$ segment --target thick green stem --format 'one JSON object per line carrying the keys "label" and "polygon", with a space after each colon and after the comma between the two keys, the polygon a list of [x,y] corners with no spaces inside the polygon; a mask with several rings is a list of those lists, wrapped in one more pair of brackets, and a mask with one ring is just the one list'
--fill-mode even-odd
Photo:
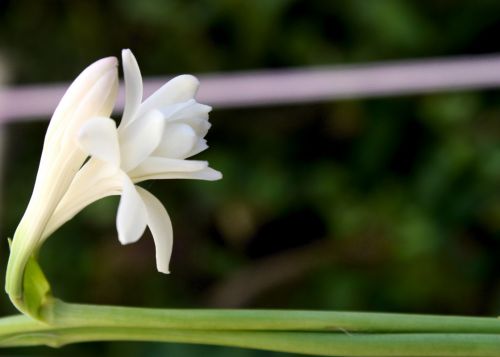
{"label": "thick green stem", "polygon": [[137,327],[178,329],[185,330],[254,330],[340,332],[387,332],[402,333],[406,332],[439,333],[477,333],[500,334],[500,319],[492,318],[401,314],[321,311],[279,310],[180,309],[159,309],[73,304],[54,299],[41,312],[42,319],[52,325],[73,326]]}
{"label": "thick green stem", "polygon": [[69,304],[53,299],[41,312],[47,324],[21,316],[0,319],[0,346],[48,345],[59,346],[75,342],[121,340],[173,342],[208,344],[251,348],[318,355],[367,356],[500,356],[500,319],[489,318],[346,312],[265,310],[213,310],[157,309]]}
{"label": "thick green stem", "polygon": [[56,347],[72,343],[94,341],[147,341],[189,343],[219,345],[329,356],[422,356],[491,357],[500,355],[500,334],[400,333],[356,333],[334,332],[264,331],[226,330],[190,330],[161,328],[84,326],[86,327],[70,327],[52,326],[36,321],[24,316],[15,316],[0,319],[0,346],[6,347],[44,345]]}

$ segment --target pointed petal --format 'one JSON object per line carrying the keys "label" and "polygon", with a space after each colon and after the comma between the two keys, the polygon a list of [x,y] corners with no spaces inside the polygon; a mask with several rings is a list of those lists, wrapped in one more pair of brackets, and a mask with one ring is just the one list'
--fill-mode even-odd
{"label": "pointed petal", "polygon": [[160,109],[173,104],[186,101],[193,98],[199,86],[199,82],[197,78],[191,75],[181,75],[172,79],[160,88],[141,104],[139,109],[138,116],[142,115],[153,109]]}
{"label": "pointed petal", "polygon": [[208,114],[212,109],[212,107],[196,102],[194,99],[184,103],[189,103],[189,105],[185,105],[181,110],[179,110],[172,114],[172,120],[183,120],[188,119],[194,117],[201,117],[208,118]]}
{"label": "pointed petal", "polygon": [[143,201],[146,208],[147,216],[147,223],[154,239],[156,254],[156,260],[157,270],[162,273],[169,274],[169,264],[172,252],[173,242],[173,231],[170,218],[166,210],[160,201],[153,195],[144,189],[137,187],[137,190]]}
{"label": "pointed petal", "polygon": [[167,120],[171,120],[172,118],[176,118],[178,115],[191,106],[195,103],[196,103],[195,99],[190,99],[188,100],[183,102],[177,103],[172,104],[165,107],[158,108],[162,113],[166,119]]}
{"label": "pointed petal", "polygon": [[162,115],[157,109],[149,112],[143,117],[138,120],[133,121],[127,128],[120,133],[120,138],[121,166],[124,171],[127,172],[133,169],[148,157],[157,147],[161,141],[164,129],[164,120]]}
{"label": "pointed petal", "polygon": [[189,152],[191,152],[198,141],[198,137],[193,128],[186,124],[180,123],[173,123],[165,126],[164,133],[160,143],[154,152],[154,156],[159,156],[177,159],[182,159],[186,157]]}
{"label": "pointed petal", "polygon": [[84,122],[94,117],[98,116],[109,117],[113,108],[118,88],[118,80],[116,67],[104,74],[85,94],[78,103],[77,107],[71,118],[67,118],[68,122],[62,133],[61,147],[68,145],[74,145],[78,133]]}
{"label": "pointed petal", "polygon": [[192,127],[195,132],[196,132],[198,137],[203,138],[207,133],[211,126],[211,125],[208,121],[208,115],[207,113],[206,117],[201,117],[199,116],[182,119],[182,122]]}
{"label": "pointed petal", "polygon": [[181,122],[190,126],[194,129],[198,136],[204,137],[210,128],[210,124],[208,121],[209,113],[212,108],[206,105],[198,103],[194,99],[181,103],[172,105],[161,109],[163,115],[168,123],[179,123]]}
{"label": "pointed petal", "polygon": [[123,189],[121,199],[119,204],[116,223],[117,225],[118,237],[121,244],[127,244],[136,242],[143,234],[147,224],[147,214],[145,205],[135,186],[125,173],[122,177],[122,181]]}
{"label": "pointed petal", "polygon": [[93,156],[114,166],[118,167],[120,164],[120,154],[118,138],[118,134],[116,128],[116,123],[112,119],[105,117],[94,117],[83,124],[77,139],[78,143],[83,150]]}
{"label": "pointed petal", "polygon": [[111,70],[116,73],[116,69],[118,62],[115,57],[108,57],[97,61],[86,68],[73,82],[67,90],[54,112],[54,113],[50,121],[46,136],[46,141],[50,141],[55,134],[64,125],[66,121],[76,109],[83,96],[90,90],[99,79]]}
{"label": "pointed petal", "polygon": [[208,132],[211,126],[207,118],[196,117],[192,117],[192,118],[181,120],[185,123],[193,128],[199,138],[204,138],[205,136]]}
{"label": "pointed petal", "polygon": [[204,161],[185,160],[165,158],[163,157],[149,157],[133,170],[129,172],[129,176],[133,179],[156,174],[178,172],[193,172],[203,170],[208,166],[208,162]]}
{"label": "pointed petal", "polygon": [[[117,62],[115,58],[108,58],[97,62],[89,67],[77,78],[61,101],[52,118],[45,139],[37,177],[36,191],[39,183],[47,179],[46,176],[51,176],[50,169],[57,162],[65,162],[68,181],[61,185],[61,192],[65,191],[65,186],[70,183],[71,177],[83,163],[87,155],[80,150],[76,143],[76,135],[84,122],[95,116],[108,116],[111,112],[116,96],[118,83],[116,66]],[[68,158],[72,156],[72,158],[68,163]]]}
{"label": "pointed petal", "polygon": [[209,167],[208,167],[204,169],[196,172],[188,173],[182,178],[193,179],[203,180],[210,181],[214,181],[219,180],[223,177],[221,172]]}
{"label": "pointed petal", "polygon": [[[77,89],[73,103],[75,107],[65,113],[68,115],[63,118],[46,137],[38,172],[32,197],[39,197],[34,201],[43,202],[47,210],[53,210],[68,188],[75,174],[84,162],[88,155],[80,149],[76,142],[78,133],[83,123],[95,116],[109,116],[116,96],[117,86],[117,79],[116,60],[107,59],[97,67],[97,73],[84,71],[92,78],[91,84],[85,82],[91,87],[84,91],[81,87]],[[65,108],[70,102],[62,103]]]}
{"label": "pointed petal", "polygon": [[129,125],[136,117],[137,111],[141,103],[143,94],[143,86],[141,73],[137,62],[132,52],[128,49],[124,49],[122,52],[122,60],[124,73],[126,97],[124,111],[120,125],[120,129],[122,129]]}
{"label": "pointed petal", "polygon": [[207,149],[208,149],[207,141],[204,139],[199,139],[195,146],[193,148],[186,156],[186,157],[190,157],[195,155]]}
{"label": "pointed petal", "polygon": [[214,181],[218,180],[222,178],[222,173],[209,167],[207,167],[198,171],[188,172],[161,172],[145,174],[144,176],[134,176],[133,180],[135,183],[153,179],[196,179],[210,181]]}

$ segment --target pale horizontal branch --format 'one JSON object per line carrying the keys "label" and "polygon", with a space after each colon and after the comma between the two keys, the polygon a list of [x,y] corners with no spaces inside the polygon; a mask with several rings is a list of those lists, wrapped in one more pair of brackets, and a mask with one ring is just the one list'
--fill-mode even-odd
{"label": "pale horizontal branch", "polygon": [[[198,97],[198,101],[220,108],[229,108],[316,102],[350,98],[362,98],[403,95],[455,90],[495,88],[500,87],[500,54],[444,59],[434,59],[342,66],[332,66],[275,70],[267,70],[198,75],[202,83]],[[27,85],[0,89],[0,122],[46,118],[50,116],[69,83],[42,85]],[[145,95],[150,94],[165,82],[170,77],[153,77],[145,80]],[[116,108],[119,112],[123,107],[123,87]]]}

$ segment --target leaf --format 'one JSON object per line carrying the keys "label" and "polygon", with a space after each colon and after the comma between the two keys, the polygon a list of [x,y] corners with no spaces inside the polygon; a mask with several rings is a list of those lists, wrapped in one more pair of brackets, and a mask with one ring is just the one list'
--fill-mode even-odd
{"label": "leaf", "polygon": [[50,285],[34,256],[31,256],[27,263],[24,275],[24,292],[23,296],[25,311],[24,312],[34,318],[41,319],[40,312],[40,308],[45,305],[47,301],[51,298],[51,292]]}

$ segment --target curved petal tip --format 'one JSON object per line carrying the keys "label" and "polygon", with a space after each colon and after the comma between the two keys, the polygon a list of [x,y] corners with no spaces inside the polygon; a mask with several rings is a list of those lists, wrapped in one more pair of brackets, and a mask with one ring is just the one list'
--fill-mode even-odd
{"label": "curved petal tip", "polygon": [[124,62],[132,60],[130,59],[135,59],[135,57],[130,49],[123,49],[121,53],[123,63]]}
{"label": "curved petal tip", "polygon": [[88,68],[92,68],[101,67],[103,71],[110,69],[114,67],[117,67],[119,63],[117,58],[113,56],[109,56],[111,57],[106,57],[99,60],[98,60],[88,67]]}

